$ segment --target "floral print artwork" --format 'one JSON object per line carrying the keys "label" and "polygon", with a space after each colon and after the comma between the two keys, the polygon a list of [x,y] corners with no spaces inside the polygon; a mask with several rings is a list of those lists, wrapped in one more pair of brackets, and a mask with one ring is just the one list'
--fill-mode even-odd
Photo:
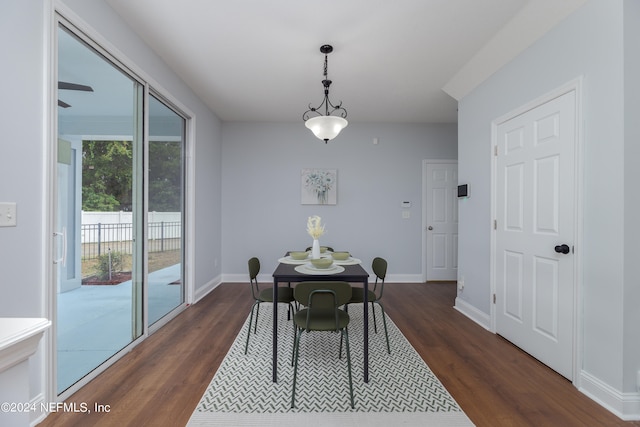
{"label": "floral print artwork", "polygon": [[337,197],[337,171],[334,169],[303,169],[301,174],[302,182],[302,204],[312,204],[335,205]]}

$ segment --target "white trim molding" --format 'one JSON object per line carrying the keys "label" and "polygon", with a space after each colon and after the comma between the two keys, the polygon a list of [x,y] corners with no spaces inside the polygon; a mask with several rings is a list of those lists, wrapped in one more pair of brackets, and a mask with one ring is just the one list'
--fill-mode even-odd
{"label": "white trim molding", "polygon": [[459,296],[455,300],[454,309],[455,309],[488,331],[493,332],[491,329],[491,317],[487,314],[478,309],[472,305],[463,300]]}
{"label": "white trim molding", "polygon": [[625,393],[615,389],[584,370],[580,372],[580,391],[598,403],[623,420],[627,421],[640,420],[640,392]]}
{"label": "white trim molding", "polygon": [[[194,290],[193,297],[193,305],[199,301],[207,295],[222,283],[222,276],[218,276],[201,286]],[[244,281],[248,283],[247,277],[248,277],[245,273],[244,277],[245,277]]]}

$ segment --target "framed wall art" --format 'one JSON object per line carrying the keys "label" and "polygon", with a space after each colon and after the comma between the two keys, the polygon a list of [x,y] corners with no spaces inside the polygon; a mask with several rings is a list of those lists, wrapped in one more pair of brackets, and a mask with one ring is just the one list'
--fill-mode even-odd
{"label": "framed wall art", "polygon": [[301,204],[327,205],[336,205],[337,201],[337,169],[302,169],[301,176]]}

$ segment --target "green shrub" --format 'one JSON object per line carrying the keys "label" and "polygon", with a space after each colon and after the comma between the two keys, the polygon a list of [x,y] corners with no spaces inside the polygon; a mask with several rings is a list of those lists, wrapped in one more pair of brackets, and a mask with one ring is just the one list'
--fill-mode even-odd
{"label": "green shrub", "polygon": [[111,273],[121,272],[123,267],[123,254],[120,252],[110,252],[112,253],[101,254],[98,258],[98,279],[105,280],[109,278],[109,273],[111,270]]}

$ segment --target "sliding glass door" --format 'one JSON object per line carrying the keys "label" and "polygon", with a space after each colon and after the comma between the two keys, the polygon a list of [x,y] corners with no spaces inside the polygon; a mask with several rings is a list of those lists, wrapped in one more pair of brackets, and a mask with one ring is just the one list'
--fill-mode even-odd
{"label": "sliding glass door", "polygon": [[142,173],[141,132],[138,123],[142,112],[143,86],[94,49],[60,25],[58,32],[58,238],[57,350],[58,392],[62,392],[99,366],[142,334],[142,307],[140,298],[142,270],[134,238],[142,232],[139,213],[143,208],[141,193],[134,188]]}
{"label": "sliding glass door", "polygon": [[149,96],[149,125],[148,162],[149,177],[148,194],[148,279],[148,323],[153,324],[184,302],[183,273],[183,247],[182,243],[184,202],[184,170],[185,120],[157,96]]}
{"label": "sliding glass door", "polygon": [[159,96],[149,94],[144,84],[97,46],[61,23],[58,29],[57,172],[56,241],[57,295],[57,390],[59,394],[74,390],[127,346],[141,337],[150,326],[185,304],[183,244],[184,234],[185,118]]}

